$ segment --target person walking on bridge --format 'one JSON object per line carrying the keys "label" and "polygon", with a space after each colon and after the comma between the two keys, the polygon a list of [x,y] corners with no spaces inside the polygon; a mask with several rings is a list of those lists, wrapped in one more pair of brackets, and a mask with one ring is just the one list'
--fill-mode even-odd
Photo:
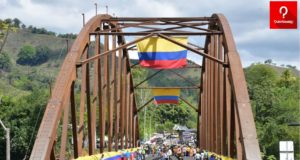
{"label": "person walking on bridge", "polygon": [[162,156],[163,160],[168,160],[169,157],[168,156],[167,152],[168,152],[167,148],[164,148],[162,152]]}
{"label": "person walking on bridge", "polygon": [[172,150],[173,149],[169,148],[167,153],[168,157],[169,160],[170,158],[171,157],[173,153],[172,154]]}
{"label": "person walking on bridge", "polygon": [[191,147],[189,153],[189,157],[194,157],[194,156],[195,152],[194,154],[194,149],[195,148]]}
{"label": "person walking on bridge", "polygon": [[198,148],[197,148],[194,159],[197,160],[202,160],[201,157],[200,149]]}
{"label": "person walking on bridge", "polygon": [[182,147],[182,152],[184,156],[187,156],[187,147],[185,146]]}
{"label": "person walking on bridge", "polygon": [[145,156],[146,152],[145,147],[142,147],[141,150],[142,160],[145,160],[146,157]]}
{"label": "person walking on bridge", "polygon": [[216,156],[213,154],[212,154],[209,159],[210,160],[216,160]]}

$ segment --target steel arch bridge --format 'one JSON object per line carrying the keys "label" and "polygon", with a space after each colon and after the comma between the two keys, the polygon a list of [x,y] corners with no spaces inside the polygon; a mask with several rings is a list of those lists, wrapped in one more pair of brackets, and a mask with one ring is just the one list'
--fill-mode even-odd
{"label": "steel arch bridge", "polygon": [[[130,64],[128,50],[133,49],[136,43],[150,37],[160,37],[187,49],[192,52],[202,56],[201,76],[200,85],[195,88],[199,90],[199,102],[196,110],[198,114],[197,128],[198,146],[222,155],[233,157],[240,159],[257,160],[261,159],[257,136],[243,69],[228,22],[222,14],[214,14],[210,17],[161,18],[113,17],[109,15],[98,15],[89,20],[84,26],[69,51],[58,75],[38,132],[31,155],[30,159],[34,160],[49,159],[66,159],[67,138],[71,136],[73,140],[71,157],[76,158],[83,155],[83,139],[87,135],[88,145],[88,154],[91,155],[102,152],[135,147],[139,146],[139,134],[138,111],[142,108],[137,106],[134,92],[138,86],[134,86],[133,77],[131,70],[134,65]],[[205,45],[192,44],[186,45],[169,38],[173,36],[199,36],[205,38]],[[125,36],[139,36],[130,42],[125,42]],[[95,138],[100,137],[100,149],[96,150]],[[108,144],[106,149],[104,140],[106,132],[108,136]],[[130,28],[138,28],[139,30],[122,31]],[[83,132],[84,126],[87,126],[87,133]],[[68,136],[68,127],[73,131]],[[76,97],[76,91],[80,93]],[[87,120],[83,119],[87,114]],[[114,145],[120,143],[122,146]],[[90,37],[95,37],[94,41]]]}

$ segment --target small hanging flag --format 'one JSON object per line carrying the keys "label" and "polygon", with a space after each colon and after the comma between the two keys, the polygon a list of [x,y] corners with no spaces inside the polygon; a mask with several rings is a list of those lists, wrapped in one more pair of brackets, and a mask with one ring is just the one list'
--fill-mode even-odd
{"label": "small hanging flag", "polygon": [[[158,37],[152,37],[145,39],[137,43],[138,53],[140,64],[143,67],[147,67],[157,69],[173,69],[185,67],[187,63],[187,49],[186,49],[171,42],[165,39]],[[189,38],[185,37],[172,37],[171,39],[184,44],[187,44]]]}
{"label": "small hanging flag", "polygon": [[154,89],[153,88],[152,93],[154,97],[154,104],[158,105],[159,104],[178,104],[180,92],[180,89]]}

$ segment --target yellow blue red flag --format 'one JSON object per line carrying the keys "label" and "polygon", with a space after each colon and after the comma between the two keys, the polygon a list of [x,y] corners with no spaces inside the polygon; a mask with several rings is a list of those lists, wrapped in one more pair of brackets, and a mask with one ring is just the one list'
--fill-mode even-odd
{"label": "yellow blue red flag", "polygon": [[[186,66],[187,49],[186,49],[171,42],[165,39],[158,37],[151,37],[146,39],[145,39],[137,43],[138,52],[140,64],[143,67],[147,67],[157,69],[170,69],[181,68],[185,66]],[[188,39],[189,38],[185,37],[172,37],[170,38],[174,40],[187,45]]]}
{"label": "yellow blue red flag", "polygon": [[180,89],[153,89],[152,92],[154,99],[154,104],[158,105],[159,104],[178,104],[180,93]]}

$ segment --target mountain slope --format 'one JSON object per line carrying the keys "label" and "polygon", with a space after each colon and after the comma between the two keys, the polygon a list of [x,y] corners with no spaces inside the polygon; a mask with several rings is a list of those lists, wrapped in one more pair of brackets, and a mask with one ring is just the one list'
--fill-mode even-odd
{"label": "mountain slope", "polygon": [[[66,49],[67,45],[66,38],[61,38],[51,35],[39,34],[35,34],[28,32],[30,31],[20,29],[16,32],[10,32],[6,43],[4,47],[4,52],[8,53],[12,63],[12,69],[8,72],[0,72],[0,92],[4,92],[8,95],[13,95],[17,97],[22,95],[28,93],[29,89],[28,85],[31,85],[36,82],[35,87],[39,87],[39,85],[46,85],[46,83],[51,80],[52,81],[54,80],[59,70],[64,58],[66,54]],[[16,63],[20,49],[25,45],[32,45],[33,47],[42,46],[46,46],[50,49],[49,56],[49,60],[41,65],[32,66],[20,65]],[[74,40],[71,39],[69,42],[70,46]],[[30,83],[28,84],[22,84],[24,83]]]}

